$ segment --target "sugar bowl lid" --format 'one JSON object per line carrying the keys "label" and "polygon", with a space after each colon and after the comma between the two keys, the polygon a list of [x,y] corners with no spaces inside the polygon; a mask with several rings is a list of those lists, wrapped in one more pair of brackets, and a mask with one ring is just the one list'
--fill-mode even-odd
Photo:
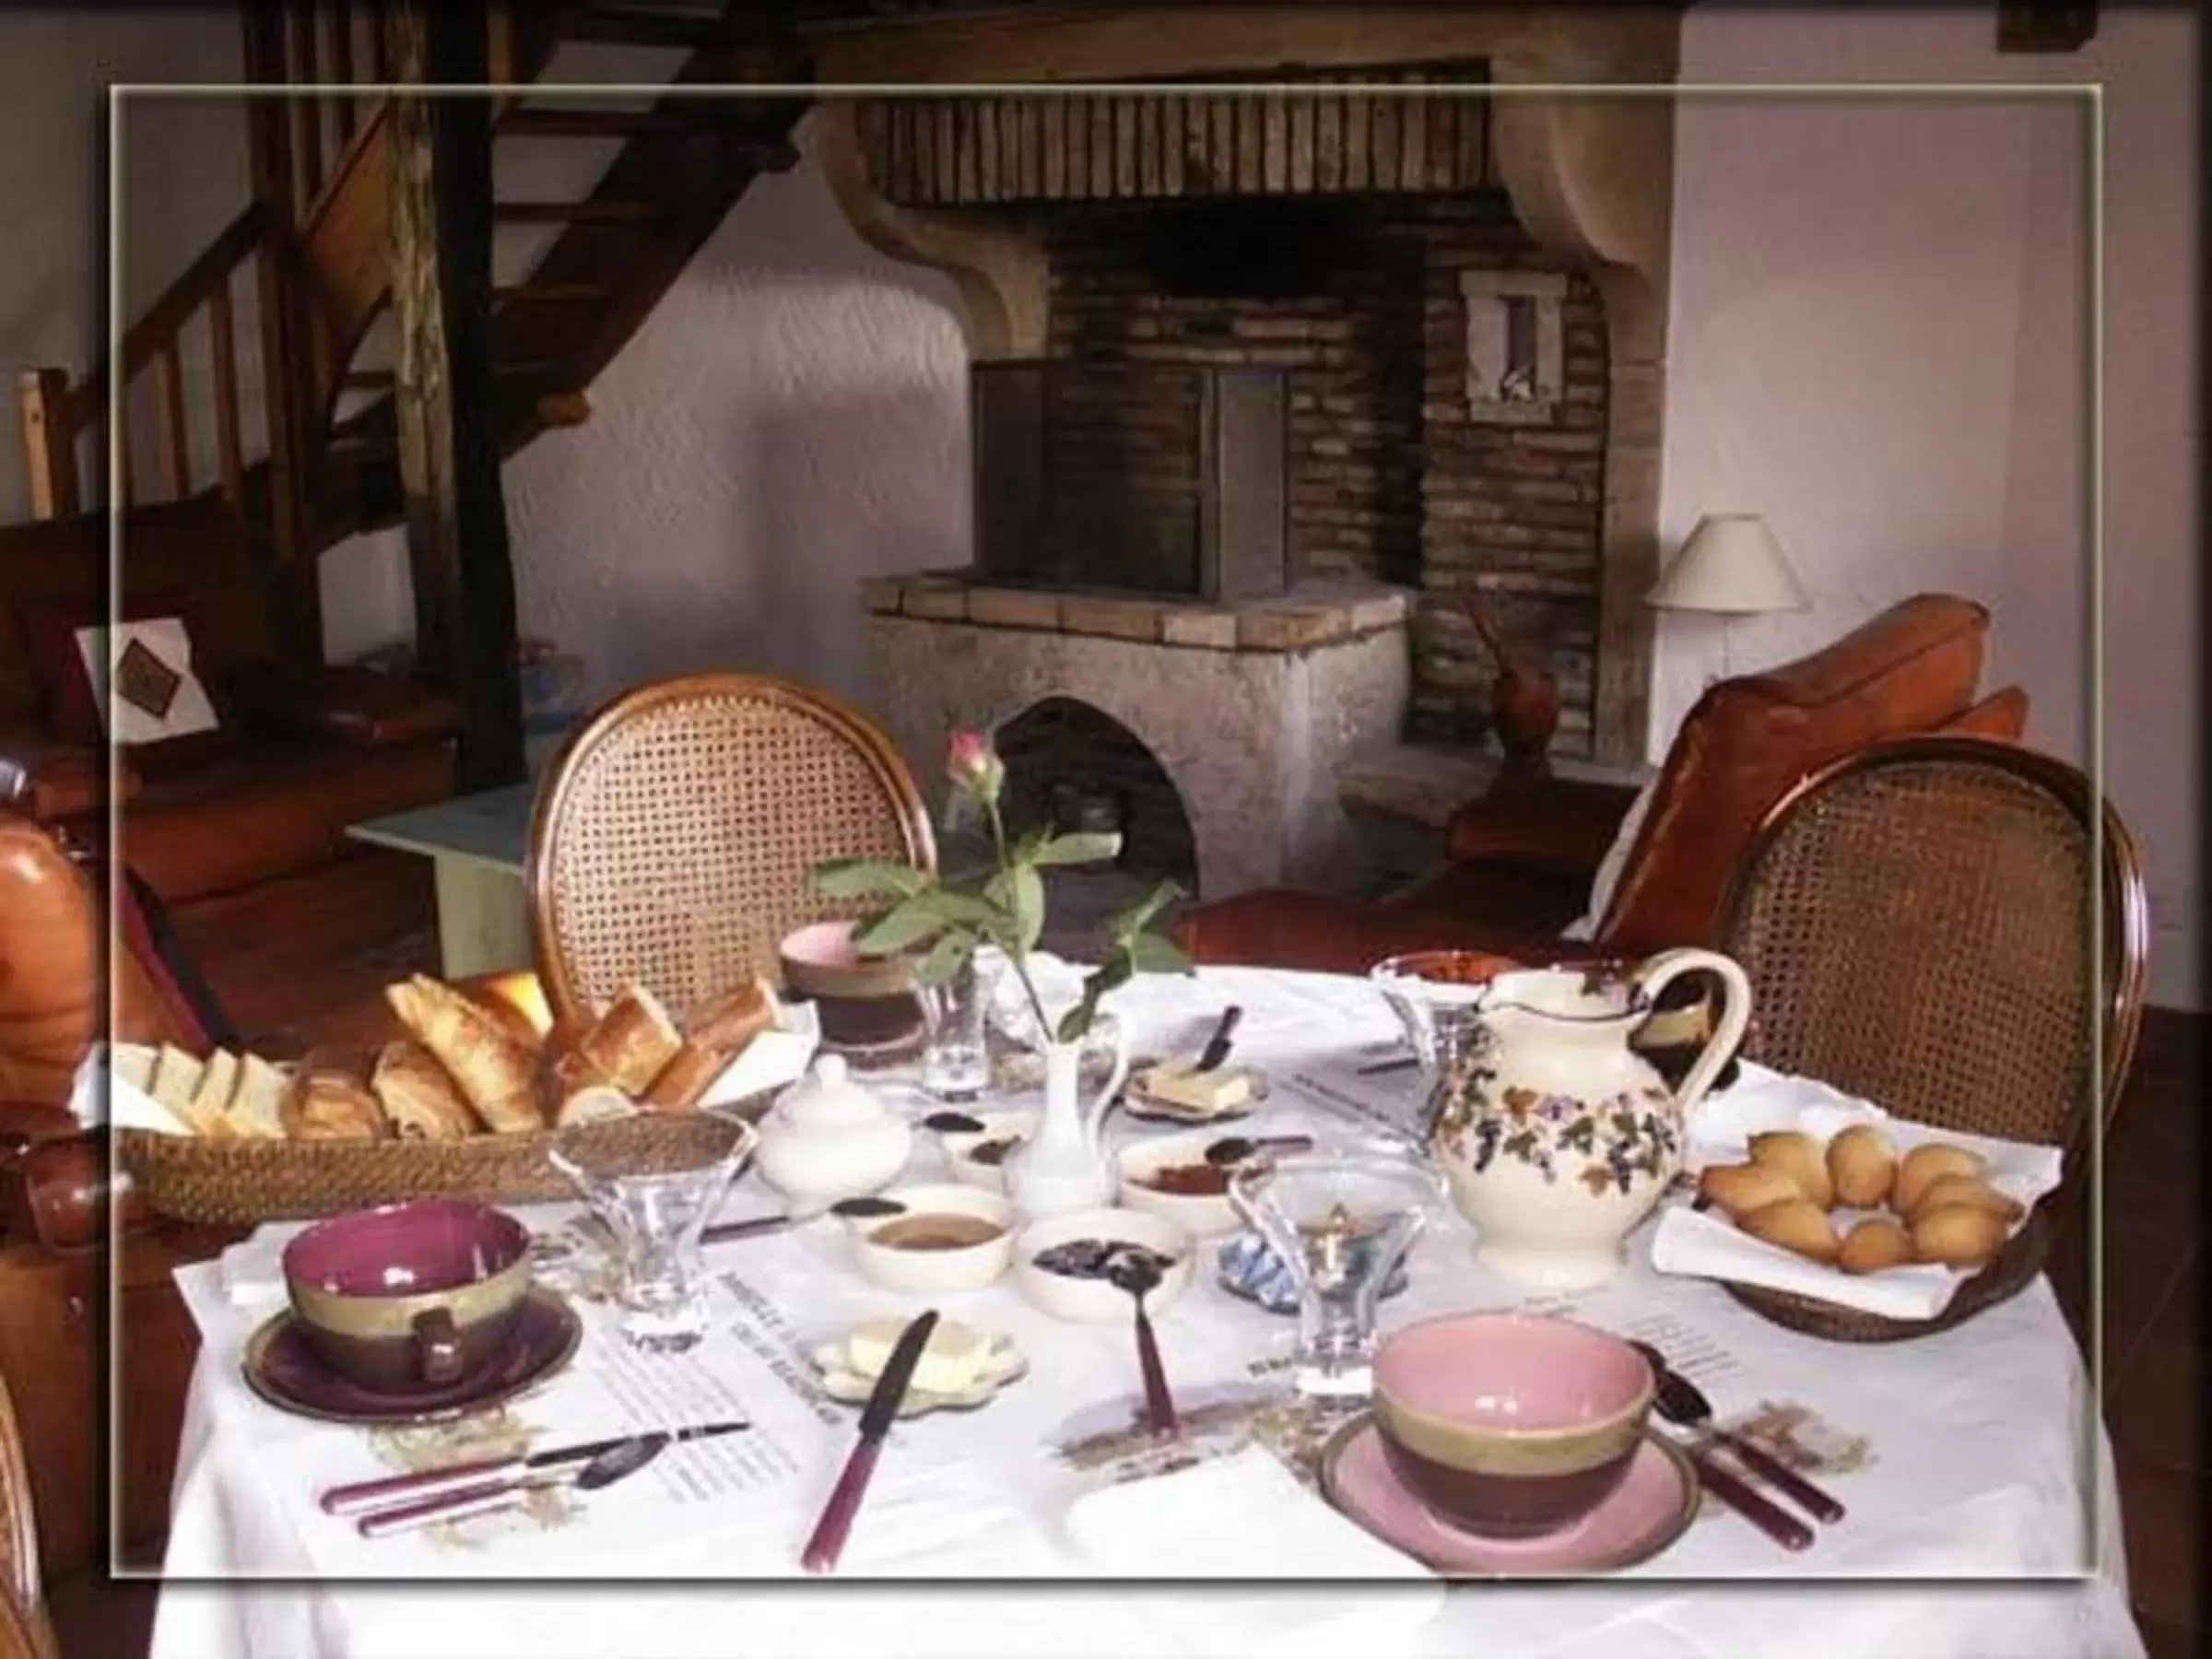
{"label": "sugar bowl lid", "polygon": [[806,1076],[785,1091],[778,1104],[777,1115],[793,1127],[817,1129],[849,1127],[877,1122],[890,1111],[873,1092],[853,1078],[847,1061],[841,1054],[826,1053],[818,1056]]}

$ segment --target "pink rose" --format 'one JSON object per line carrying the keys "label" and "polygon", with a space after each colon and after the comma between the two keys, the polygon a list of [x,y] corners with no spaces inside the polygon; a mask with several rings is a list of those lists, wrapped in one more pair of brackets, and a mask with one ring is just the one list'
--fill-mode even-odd
{"label": "pink rose", "polygon": [[947,774],[956,785],[982,802],[995,802],[1004,780],[1004,767],[987,735],[974,727],[962,726],[955,730],[947,746]]}

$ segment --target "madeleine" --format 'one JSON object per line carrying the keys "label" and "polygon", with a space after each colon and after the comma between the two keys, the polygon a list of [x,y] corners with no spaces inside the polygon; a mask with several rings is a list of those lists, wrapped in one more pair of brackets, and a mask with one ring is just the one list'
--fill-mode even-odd
{"label": "madeleine", "polygon": [[1882,1131],[1871,1124],[1857,1124],[1844,1130],[1830,1140],[1824,1159],[1838,1202],[1849,1207],[1869,1209],[1881,1206],[1889,1196],[1897,1168],[1896,1154]]}
{"label": "madeleine", "polygon": [[1825,1209],[1808,1199],[1797,1197],[1764,1206],[1743,1218],[1739,1223],[1746,1233],[1825,1265],[1836,1261],[1840,1247]]}
{"label": "madeleine", "polygon": [[1821,1147],[1810,1136],[1795,1130],[1756,1134],[1749,1138],[1748,1147],[1753,1162],[1781,1171],[1794,1182],[1802,1196],[1825,1212],[1834,1204],[1834,1191]]}

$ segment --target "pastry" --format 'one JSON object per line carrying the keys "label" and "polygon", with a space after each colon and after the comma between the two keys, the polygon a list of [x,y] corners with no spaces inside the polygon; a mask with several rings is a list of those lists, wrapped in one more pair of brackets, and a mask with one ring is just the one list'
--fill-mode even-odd
{"label": "pastry", "polygon": [[1971,1204],[1949,1204],[1924,1208],[1912,1222],[1912,1239],[1916,1259],[1958,1268],[1977,1269],[1991,1262],[2006,1243],[2007,1230],[2003,1218],[1988,1210]]}
{"label": "pastry", "polygon": [[532,1051],[537,1051],[543,1045],[543,1036],[527,1013],[491,989],[479,986],[465,994],[471,1002],[492,1018],[508,1037],[520,1047]]}
{"label": "pastry", "polygon": [[473,999],[428,976],[417,975],[406,982],[386,986],[385,996],[404,1026],[441,1064],[483,1123],[496,1133],[525,1132],[545,1126],[536,1091],[536,1056],[512,1038],[499,1019]]}
{"label": "pastry", "polygon": [[1804,1197],[1824,1212],[1834,1204],[1834,1190],[1821,1146],[1810,1136],[1799,1131],[1773,1131],[1752,1135],[1747,1143],[1752,1162],[1774,1168],[1790,1177]]}
{"label": "pastry", "polygon": [[361,1079],[359,1055],[347,1050],[314,1050],[300,1063],[278,1100],[278,1116],[288,1138],[301,1140],[355,1140],[389,1138],[392,1125],[376,1095]]}
{"label": "pastry", "polygon": [[1204,1072],[1198,1068],[1199,1055],[1190,1055],[1149,1068],[1138,1080],[1137,1088],[1150,1104],[1165,1106],[1189,1115],[1212,1116],[1246,1104],[1253,1099],[1256,1092],[1251,1073],[1229,1066]]}
{"label": "pastry", "polygon": [[1836,1203],[1854,1208],[1880,1207],[1888,1197],[1896,1171],[1897,1159],[1893,1149],[1881,1131],[1872,1124],[1856,1124],[1842,1131],[1829,1142],[1824,1159],[1832,1183]]}
{"label": "pastry", "polygon": [[574,1053],[609,1084],[633,1098],[641,1097],[681,1049],[684,1039],[657,999],[641,985],[633,984],[622,992],[577,1042]]}
{"label": "pastry", "polygon": [[1817,1262],[1832,1263],[1839,1253],[1839,1245],[1825,1208],[1810,1200],[1799,1196],[1766,1206],[1743,1217],[1739,1224],[1747,1234]]}
{"label": "pastry", "polygon": [[782,1012],[772,989],[765,979],[757,975],[745,984],[688,1011],[682,1029],[690,1041],[717,1050],[728,1059],[736,1058],[759,1033],[778,1027]]}
{"label": "pastry", "polygon": [[1803,1196],[1794,1181],[1779,1169],[1759,1163],[1709,1166],[1699,1178],[1699,1194],[1736,1219],[1768,1205]]}
{"label": "pastry", "polygon": [[232,1134],[241,1138],[277,1139],[286,1135],[278,1107],[288,1081],[285,1072],[251,1053],[241,1056],[238,1078],[224,1114]]}
{"label": "pastry", "polygon": [[556,1115],[557,1125],[564,1128],[584,1124],[619,1119],[637,1115],[641,1109],[637,1102],[619,1089],[606,1085],[595,1085],[575,1090],[563,1100]]}
{"label": "pastry", "polygon": [[1911,1238],[1903,1225],[1888,1217],[1872,1217],[1860,1220],[1843,1238],[1837,1253],[1837,1265],[1845,1273],[1856,1275],[1871,1273],[1911,1263],[1915,1255]]}
{"label": "pastry", "polygon": [[1900,1216],[1912,1217],[1925,1190],[1938,1178],[1948,1173],[1979,1179],[1986,1166],[1978,1155],[1947,1143],[1930,1142],[1912,1148],[1900,1162],[1889,1205]]}
{"label": "pastry", "polygon": [[192,1124],[189,1110],[205,1069],[205,1063],[173,1045],[163,1043],[159,1050],[151,1074],[148,1091],[159,1104],[168,1109],[183,1123]]}
{"label": "pastry", "polygon": [[1978,1178],[1958,1175],[1943,1175],[1928,1185],[1912,1213],[1912,1218],[1947,1205],[1961,1204],[1986,1210],[1999,1218],[2008,1229],[2026,1216],[2026,1206]]}
{"label": "pastry", "polygon": [[703,1043],[695,1038],[687,1041],[649,1088],[643,1098],[646,1104],[661,1111],[686,1111],[693,1109],[715,1080],[735,1061],[733,1053]]}
{"label": "pastry", "polygon": [[428,1050],[416,1041],[399,1041],[386,1044],[380,1053],[370,1084],[401,1139],[448,1140],[466,1138],[482,1126],[444,1070]]}

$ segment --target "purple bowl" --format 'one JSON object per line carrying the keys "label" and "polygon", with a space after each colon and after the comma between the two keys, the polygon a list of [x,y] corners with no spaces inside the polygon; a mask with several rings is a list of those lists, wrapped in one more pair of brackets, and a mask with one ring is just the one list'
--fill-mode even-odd
{"label": "purple bowl", "polygon": [[332,1218],[303,1230],[286,1246],[281,1262],[293,1312],[305,1339],[324,1363],[359,1387],[396,1394],[447,1388],[494,1361],[507,1342],[531,1283],[528,1230],[518,1219],[488,1206],[457,1200],[431,1200],[382,1206]]}

